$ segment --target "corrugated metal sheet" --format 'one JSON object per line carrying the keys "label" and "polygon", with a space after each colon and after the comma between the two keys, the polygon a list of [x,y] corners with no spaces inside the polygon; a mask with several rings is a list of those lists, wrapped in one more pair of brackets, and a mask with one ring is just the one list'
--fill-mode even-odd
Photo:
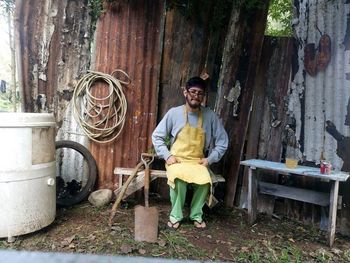
{"label": "corrugated metal sheet", "polygon": [[[322,156],[331,162],[335,169],[341,169],[350,170],[349,156],[350,134],[350,124],[345,120],[350,116],[349,108],[350,88],[349,76],[350,68],[350,2],[346,0],[331,1],[323,0],[316,1],[309,0],[295,2],[298,15],[293,21],[297,40],[299,45],[296,57],[297,61],[297,68],[291,84],[291,92],[289,98],[288,115],[295,119],[296,126],[295,135],[299,143],[298,155],[301,160],[318,164]],[[350,196],[349,192],[350,182],[340,184],[340,193],[342,197],[342,208],[338,222],[339,231],[343,234],[350,235]],[[314,60],[310,52],[306,52],[313,44],[316,48],[314,51],[316,58],[325,54],[320,47],[320,38],[329,35],[331,42],[331,59],[325,70],[316,70],[313,66],[319,64],[318,59]],[[332,121],[340,133],[346,138],[338,143],[325,129],[327,120]],[[317,212],[304,204],[302,209],[304,218],[318,220]],[[296,183],[313,188],[322,189],[321,184],[312,180],[303,180]],[[290,207],[288,214],[293,217],[299,217],[300,205]],[[321,226],[323,220],[321,216]]]}
{"label": "corrugated metal sheet", "polygon": [[[95,62],[94,69],[105,73],[110,73],[116,69],[121,69],[128,73],[131,79],[131,84],[124,89],[128,104],[126,122],[122,133],[115,141],[106,145],[91,143],[90,148],[97,162],[99,173],[98,181],[99,187],[116,188],[118,183],[112,172],[116,166],[134,167],[140,158],[140,154],[152,148],[151,134],[156,125],[159,71],[161,56],[161,47],[164,7],[164,1],[152,1],[143,0],[139,1],[119,1],[111,4],[106,12],[100,18],[97,28],[95,39]],[[102,85],[99,92],[103,93]]]}
{"label": "corrugated metal sheet", "polygon": [[[298,57],[298,63],[299,67],[291,86],[292,90],[289,102],[289,111],[291,116],[295,117],[296,121],[296,136],[301,145],[301,153],[303,160],[319,163],[323,151],[324,157],[328,160],[332,162],[334,168],[341,169],[343,161],[337,156],[336,151],[337,145],[336,140],[325,131],[325,121],[330,120],[334,123],[340,132],[345,136],[350,136],[350,127],[344,124],[350,95],[349,82],[346,78],[346,74],[350,73],[350,51],[345,48],[350,44],[345,42],[346,38],[346,33],[349,28],[349,22],[347,26],[347,18],[350,13],[350,6],[349,1],[343,0],[335,1],[321,0],[319,1],[309,0],[307,1],[300,1],[298,8],[299,17],[293,21],[295,25],[296,35],[299,42]],[[324,71],[317,72],[316,76],[311,76],[305,71],[304,60],[304,49],[307,44],[314,43],[318,47],[320,39],[323,34],[329,35],[331,40],[331,61]],[[346,40],[349,42],[349,35]]]}

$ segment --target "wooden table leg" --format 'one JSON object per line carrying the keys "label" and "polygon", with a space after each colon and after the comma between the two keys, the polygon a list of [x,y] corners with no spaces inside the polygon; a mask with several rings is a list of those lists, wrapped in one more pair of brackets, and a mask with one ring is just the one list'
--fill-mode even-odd
{"label": "wooden table leg", "polygon": [[339,182],[340,181],[332,181],[330,196],[329,216],[328,223],[328,243],[331,248],[334,242],[336,226],[337,204],[338,198]]}
{"label": "wooden table leg", "polygon": [[248,196],[247,200],[248,206],[248,223],[251,225],[255,222],[257,213],[257,179],[255,173],[254,174],[255,167],[249,167],[248,174]]}

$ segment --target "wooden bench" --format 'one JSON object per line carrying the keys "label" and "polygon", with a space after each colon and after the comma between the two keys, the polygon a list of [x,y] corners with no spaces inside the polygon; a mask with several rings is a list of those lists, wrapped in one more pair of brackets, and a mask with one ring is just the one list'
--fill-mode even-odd
{"label": "wooden bench", "polygon": [[[248,210],[248,222],[251,224],[255,223],[257,211],[257,198],[258,192],[264,194],[291,199],[323,206],[329,206],[328,235],[328,242],[329,246],[333,246],[336,226],[336,220],[338,197],[339,182],[344,182],[348,179],[349,175],[348,173],[332,171],[331,174],[321,174],[319,168],[303,166],[299,166],[293,169],[286,167],[284,163],[273,162],[269,161],[254,159],[241,161],[240,164],[249,167],[248,176],[248,196],[247,200]],[[256,169],[261,169],[278,172],[279,174],[283,174],[299,176],[305,176],[328,181],[331,183],[331,189],[329,195],[328,193],[318,192],[311,190],[274,184],[259,181],[256,175]]]}
{"label": "wooden bench", "polygon": [[[129,185],[124,195],[123,199],[127,198],[129,196],[139,190],[143,188],[144,184],[144,171],[139,171],[141,172],[138,172],[136,177]],[[126,176],[130,176],[134,168],[116,167],[114,170],[114,174],[118,176],[119,178],[119,188],[114,191],[115,195],[118,196],[121,190],[123,183],[123,177]],[[167,178],[166,173],[166,171],[162,170],[155,170],[151,169],[150,172],[150,182],[158,178]],[[215,174],[210,171],[213,184],[214,185],[221,182],[225,182],[225,179],[220,175]],[[211,207],[213,207],[218,201],[213,197],[213,203]]]}

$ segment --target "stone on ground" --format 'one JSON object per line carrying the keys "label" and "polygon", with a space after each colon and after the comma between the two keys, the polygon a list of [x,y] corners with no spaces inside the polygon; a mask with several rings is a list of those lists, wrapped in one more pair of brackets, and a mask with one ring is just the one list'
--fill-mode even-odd
{"label": "stone on ground", "polygon": [[112,195],[112,190],[108,189],[101,189],[91,193],[88,199],[91,204],[96,207],[102,207],[106,205],[111,201]]}

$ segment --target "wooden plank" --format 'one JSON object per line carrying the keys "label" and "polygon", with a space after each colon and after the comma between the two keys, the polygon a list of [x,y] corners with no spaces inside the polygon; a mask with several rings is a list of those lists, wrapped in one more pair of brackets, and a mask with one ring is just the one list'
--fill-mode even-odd
{"label": "wooden plank", "polygon": [[264,182],[258,182],[259,189],[259,193],[264,194],[271,195],[279,197],[291,199],[293,200],[305,202],[322,206],[328,206],[330,203],[330,195],[327,193],[319,192],[311,190],[292,187],[281,185]]}
{"label": "wooden plank", "polygon": [[[125,192],[123,199],[125,199],[129,196],[137,191],[142,189],[144,185],[144,170],[137,172],[137,177],[130,183],[126,191]],[[133,168],[116,167],[114,170],[114,174],[119,175],[119,180],[123,175],[127,175],[128,176],[132,174]],[[150,181],[152,181],[158,178],[167,178],[166,173],[166,171],[162,170],[152,170],[154,169],[150,170],[150,177],[151,175]],[[225,182],[225,179],[220,175],[215,174],[210,171],[211,176],[213,183],[214,184],[220,182]],[[122,188],[120,187],[114,191],[114,195],[118,196]],[[213,201],[211,207],[215,206],[218,202],[213,196]],[[121,183],[120,186],[122,185]]]}
{"label": "wooden plank", "polygon": [[332,184],[331,188],[330,199],[329,218],[328,227],[328,243],[330,247],[332,247],[334,242],[336,226],[336,220],[338,193],[339,187],[339,183],[338,181],[334,181]]}
{"label": "wooden plank", "polygon": [[[117,167],[115,167],[114,172],[115,175],[131,175],[133,168]],[[213,184],[223,182],[225,182],[225,178],[218,174],[214,174],[210,169],[209,171]],[[150,175],[152,176],[156,176],[158,178],[167,178],[166,173],[166,171],[162,170],[155,170],[151,169],[150,171]],[[144,175],[144,171],[141,171],[137,173],[137,176]]]}
{"label": "wooden plank", "polygon": [[[247,144],[246,151],[245,155],[247,159],[257,158],[258,154],[259,137],[260,133],[259,134],[261,124],[263,117],[263,111],[265,99],[266,75],[266,70],[268,67],[268,59],[265,58],[270,56],[265,55],[261,59],[256,77],[256,80],[254,84],[254,95],[252,103],[252,111],[249,123],[249,126],[247,138]],[[240,207],[245,208],[247,200],[248,176],[248,167],[245,167],[243,174],[242,189],[240,195]],[[268,42],[265,40],[267,39],[265,36],[263,46],[263,54],[270,53],[270,46],[266,47]]]}
{"label": "wooden plank", "polygon": [[[119,174],[126,175],[130,176],[134,168],[117,167],[115,167],[114,172],[115,175],[121,175]],[[151,176],[156,176],[162,178],[166,178],[166,171],[162,170],[155,170],[151,169],[150,172]],[[144,170],[137,172],[137,176],[142,175],[144,175]]]}
{"label": "wooden plank", "polygon": [[[125,199],[132,194],[139,190],[143,188],[144,184],[144,173],[140,174],[129,184],[129,185],[124,194],[123,199]],[[117,197],[121,191],[122,187],[120,187],[114,191],[114,193]],[[150,180],[150,182],[160,177],[156,175],[151,175]]]}
{"label": "wooden plank", "polygon": [[248,223],[251,225],[255,222],[257,213],[257,182],[256,177],[254,174],[253,168],[250,167],[248,171],[248,198],[247,196],[248,204]]}
{"label": "wooden plank", "polygon": [[329,180],[340,181],[346,181],[349,177],[349,173],[332,171],[330,174],[321,174],[319,168],[298,165],[297,168],[291,169],[293,168],[287,168],[284,163],[274,162],[264,160],[252,159],[239,162],[242,165],[251,166],[268,170],[291,174],[308,176],[310,177]]}

